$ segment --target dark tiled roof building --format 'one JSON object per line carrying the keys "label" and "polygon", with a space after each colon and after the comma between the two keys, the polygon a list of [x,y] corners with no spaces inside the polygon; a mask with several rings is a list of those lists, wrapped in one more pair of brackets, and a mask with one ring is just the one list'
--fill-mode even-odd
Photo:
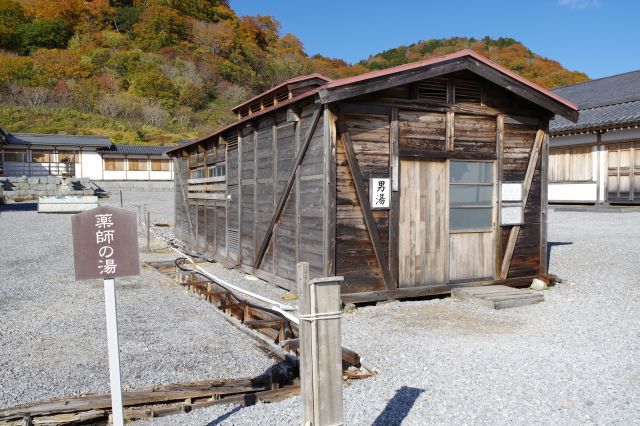
{"label": "dark tiled roof building", "polygon": [[579,119],[575,124],[559,116],[550,122],[550,130],[549,201],[555,202],[622,203],[640,203],[640,115],[640,70],[638,70],[555,89],[553,92],[576,104],[579,110]]}

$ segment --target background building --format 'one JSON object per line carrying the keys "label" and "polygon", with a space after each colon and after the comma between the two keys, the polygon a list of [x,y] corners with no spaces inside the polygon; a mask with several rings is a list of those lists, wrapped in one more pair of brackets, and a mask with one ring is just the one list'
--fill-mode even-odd
{"label": "background building", "polygon": [[159,146],[133,146],[112,144],[109,138],[101,136],[17,133],[13,134],[0,130],[0,176],[63,176],[85,178],[100,181],[108,181],[112,180],[173,181],[173,169],[172,162],[164,153],[171,147]]}
{"label": "background building", "polygon": [[549,202],[640,204],[640,70],[555,89],[555,93],[576,104],[581,116],[576,124],[558,116],[550,122]]}

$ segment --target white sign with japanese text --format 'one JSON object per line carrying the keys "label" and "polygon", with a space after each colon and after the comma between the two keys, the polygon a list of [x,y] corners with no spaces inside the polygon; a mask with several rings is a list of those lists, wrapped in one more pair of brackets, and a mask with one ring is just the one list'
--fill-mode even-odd
{"label": "white sign with japanese text", "polygon": [[378,209],[390,209],[390,178],[371,178],[369,182],[369,195],[371,208],[375,210]]}

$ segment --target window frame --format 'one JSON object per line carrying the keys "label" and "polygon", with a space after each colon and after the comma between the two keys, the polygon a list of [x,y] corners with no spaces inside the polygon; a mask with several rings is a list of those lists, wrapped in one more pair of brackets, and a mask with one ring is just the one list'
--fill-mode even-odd
{"label": "window frame", "polygon": [[[495,231],[495,201],[496,196],[495,192],[496,178],[496,163],[492,160],[449,160],[447,170],[448,174],[447,179],[448,186],[447,190],[448,212],[448,230],[450,234],[463,233],[478,233],[491,232]],[[482,182],[452,182],[451,175],[451,167],[452,163],[471,163],[478,164],[485,163],[491,165],[491,171],[490,176],[491,182],[486,183]],[[452,228],[451,221],[451,213],[453,209],[482,209],[489,210],[490,215],[489,218],[490,225],[488,227],[460,228]],[[491,188],[491,200],[486,204],[463,204],[451,205],[451,189],[456,186],[466,186],[487,187]]]}
{"label": "window frame", "polygon": [[[3,150],[3,158],[5,162],[20,163],[25,163],[27,158],[27,151],[25,150],[5,150],[7,149]],[[14,160],[6,158],[10,155],[17,155],[21,156],[21,160]]]}
{"label": "window frame", "polygon": [[[218,162],[213,164],[208,165],[206,171],[206,177],[225,177],[226,179],[226,164],[223,160],[222,162]],[[212,171],[213,169],[213,174],[211,173]]]}
{"label": "window frame", "polygon": [[[104,171],[123,172],[126,170],[125,163],[125,159],[123,158],[103,158],[103,163]],[[107,164],[112,163],[114,164],[114,168],[110,168]],[[122,165],[120,169],[117,167],[118,163]]]}
{"label": "window frame", "polygon": [[[154,172],[167,172],[171,171],[171,160],[161,159],[151,159],[151,171]],[[166,164],[166,169],[163,169],[161,165]],[[155,168],[156,164],[159,168]]]}
{"label": "window frame", "polygon": [[[147,158],[128,158],[127,161],[127,171],[132,172],[147,172],[149,171],[149,167],[148,160]],[[144,169],[140,167],[140,164],[143,164]],[[132,168],[132,164],[135,164],[134,168]]]}
{"label": "window frame", "polygon": [[[203,165],[202,167],[194,168],[190,169],[189,178],[190,179],[201,179],[205,178],[206,170]],[[194,176],[194,174],[197,174],[201,176]]]}
{"label": "window frame", "polygon": [[[31,163],[37,163],[42,164],[47,163],[47,164],[51,163],[55,163],[55,151],[51,150],[37,149],[35,150],[31,150]],[[46,160],[41,161],[37,160],[36,159],[36,155],[41,155],[45,156]]]}

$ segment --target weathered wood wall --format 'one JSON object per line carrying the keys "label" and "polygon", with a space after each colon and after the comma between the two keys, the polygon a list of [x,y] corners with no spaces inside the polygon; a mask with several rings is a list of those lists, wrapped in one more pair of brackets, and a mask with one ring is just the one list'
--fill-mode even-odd
{"label": "weathered wood wall", "polygon": [[[540,254],[541,172],[542,156],[539,156],[524,213],[524,224],[520,229],[507,278],[537,275],[540,263]],[[525,176],[534,139],[536,134],[537,126],[522,124],[504,124],[504,136],[501,175],[501,181],[523,181]],[[501,227],[501,247],[500,260],[504,255],[504,251],[509,237],[510,227]]]}
{"label": "weathered wood wall", "polygon": [[[344,141],[340,139],[337,143],[336,212],[336,274],[345,276],[342,292],[353,293],[375,289],[382,289],[384,285],[380,266],[377,261],[373,246],[365,225],[362,209],[358,201],[352,175],[349,169],[345,153]],[[368,177],[389,177],[389,127],[390,119],[388,115],[358,113],[345,113],[344,117],[365,184],[365,190],[368,191]],[[389,212],[384,209],[373,212],[385,254],[388,259]]]}
{"label": "weathered wood wall", "polygon": [[[278,201],[292,172],[296,156],[312,123],[312,115],[316,108],[314,104],[305,104],[295,110],[281,111],[258,118],[243,126],[223,134],[219,143],[214,142],[205,155],[198,151],[203,148],[189,147],[189,157],[176,157],[176,172],[181,177],[186,198],[181,194],[180,185],[176,184],[176,235],[199,251],[289,288],[295,286],[296,263],[303,261],[308,262],[312,278],[329,274],[325,267],[326,247],[324,223],[326,212],[323,207],[326,188],[325,169],[326,160],[323,118],[319,120],[310,141],[307,151],[297,172],[295,184],[269,237],[265,254],[257,268],[255,262],[259,248],[266,235]],[[226,179],[212,183],[211,178],[189,179],[191,170],[210,165],[204,158],[210,155],[212,164],[226,158]],[[194,237],[190,237],[187,210],[192,223]]]}

